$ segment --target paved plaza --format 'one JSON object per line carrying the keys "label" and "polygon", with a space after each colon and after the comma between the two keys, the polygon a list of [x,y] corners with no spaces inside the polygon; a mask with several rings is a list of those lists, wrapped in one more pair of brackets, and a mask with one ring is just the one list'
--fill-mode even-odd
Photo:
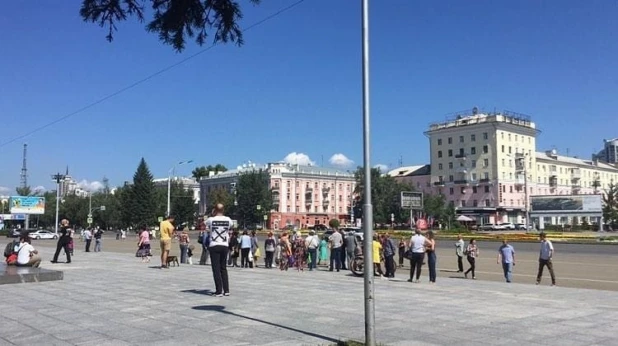
{"label": "paved plaza", "polygon": [[[281,271],[261,269],[230,269],[231,296],[218,298],[207,295],[213,288],[210,266],[184,265],[166,270],[157,269],[158,259],[146,265],[127,253],[85,253],[78,251],[71,264],[44,263],[44,267],[64,270],[64,281],[0,286],[4,298],[0,304],[4,317],[0,327],[0,345],[319,345],[330,345],[342,340],[363,340],[364,330],[362,278],[353,277],[347,273]],[[412,284],[405,281],[405,273],[399,271],[397,280],[376,280],[376,321],[378,342],[387,345],[618,345],[618,292],[551,287],[547,277],[541,286],[438,277],[438,284]],[[45,259],[51,258],[52,247],[38,247]]]}

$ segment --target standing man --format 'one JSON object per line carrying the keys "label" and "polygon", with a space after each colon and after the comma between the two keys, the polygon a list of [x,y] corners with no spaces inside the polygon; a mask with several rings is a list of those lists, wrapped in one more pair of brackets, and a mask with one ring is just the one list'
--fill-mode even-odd
{"label": "standing man", "polygon": [[174,220],[174,216],[168,215],[166,220],[163,220],[160,224],[160,230],[161,234],[160,238],[161,260],[161,268],[170,268],[167,264],[167,260],[171,246],[171,240],[174,234],[175,229],[173,224]]}
{"label": "standing man", "polygon": [[537,285],[540,284],[544,268],[546,265],[549,270],[552,282],[551,287],[556,285],[555,275],[554,273],[552,259],[554,251],[553,245],[550,241],[546,239],[546,235],[543,231],[540,235],[541,244],[539,260],[539,265],[536,283]]}
{"label": "standing man", "polygon": [[458,235],[458,240],[455,242],[456,254],[458,262],[458,271],[456,272],[460,273],[464,271],[463,262],[463,258],[464,254],[465,244],[462,238],[461,234]]}
{"label": "standing man", "polygon": [[513,267],[515,264],[515,252],[513,247],[509,244],[505,238],[501,247],[499,248],[497,260],[497,264],[500,264],[500,260],[502,260],[502,266],[505,278],[507,283],[511,283],[512,279],[512,275]]}
{"label": "standing man", "polygon": [[86,243],[85,248],[85,252],[90,252],[90,247],[92,239],[92,232],[90,227],[86,229],[84,233],[84,238]]}
{"label": "standing man", "polygon": [[309,271],[311,271],[316,268],[317,258],[317,250],[320,242],[318,237],[315,235],[315,231],[314,230],[310,230],[309,232],[309,236],[305,239],[305,245],[308,250],[309,258]]}
{"label": "standing man", "polygon": [[209,253],[208,251],[210,239],[210,233],[207,229],[206,231],[202,231],[200,235],[199,234],[198,242],[201,243],[202,247],[202,251],[200,259],[200,265],[206,265],[208,262]]}
{"label": "standing man", "polygon": [[102,237],[103,231],[99,228],[98,227],[94,234],[95,243],[94,252],[101,252],[102,244]]}
{"label": "standing man", "polygon": [[385,276],[388,278],[395,278],[395,265],[394,256],[396,252],[395,245],[389,235],[385,233],[383,244],[383,249],[385,260],[385,267],[386,271]]}
{"label": "standing man", "polygon": [[331,246],[330,261],[330,266],[329,271],[333,271],[335,268],[338,273],[341,268],[342,250],[343,242],[343,238],[340,232],[336,228],[333,233],[329,238],[330,248]]}
{"label": "standing man", "polygon": [[69,233],[69,222],[66,218],[61,221],[61,227],[60,231],[61,235],[59,239],[58,239],[56,251],[52,260],[51,263],[58,263],[57,261],[61,250],[64,249],[66,256],[66,264],[71,263],[71,253],[69,248],[69,244],[71,240]]}
{"label": "standing man", "polygon": [[347,260],[348,268],[351,268],[355,255],[355,251],[358,245],[356,239],[356,235],[355,237],[354,231],[349,231],[344,240],[345,244],[345,252]]}
{"label": "standing man", "polygon": [[233,226],[233,221],[228,217],[224,215],[224,205],[219,203],[214,207],[213,216],[207,219],[206,224],[207,229],[210,233],[211,237],[209,245],[209,249],[213,274],[215,285],[215,291],[214,296],[218,297],[230,295],[228,276],[226,264],[229,248],[230,231]]}

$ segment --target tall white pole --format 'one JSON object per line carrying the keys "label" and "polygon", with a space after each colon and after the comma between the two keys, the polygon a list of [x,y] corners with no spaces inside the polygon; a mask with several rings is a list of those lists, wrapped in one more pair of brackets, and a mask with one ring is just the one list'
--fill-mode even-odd
{"label": "tall white pole", "polygon": [[56,202],[55,219],[55,232],[56,236],[58,234],[59,214],[60,194],[60,182],[59,173],[57,177],[56,176],[57,186]]}
{"label": "tall white pole", "polygon": [[525,217],[526,221],[525,223],[526,231],[527,233],[530,227],[529,200],[528,174],[527,169],[527,155],[525,155],[523,160],[524,170],[524,177],[525,199],[525,205],[524,203],[525,211]]}
{"label": "tall white pole", "polygon": [[166,217],[169,217],[170,215],[171,209],[170,211],[171,205],[170,207],[171,195],[171,169],[168,175],[167,194],[167,200]]}
{"label": "tall white pole", "polygon": [[373,209],[371,197],[371,175],[370,152],[370,118],[369,95],[369,0],[361,0],[362,4],[362,85],[363,119],[363,140],[364,190],[363,218],[364,246],[364,302],[365,324],[365,345],[370,346],[376,346],[375,333],[374,277],[373,272]]}

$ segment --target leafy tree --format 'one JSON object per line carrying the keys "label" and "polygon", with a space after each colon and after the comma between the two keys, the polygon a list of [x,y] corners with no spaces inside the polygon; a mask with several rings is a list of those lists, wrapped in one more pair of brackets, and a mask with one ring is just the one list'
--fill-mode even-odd
{"label": "leafy tree", "polygon": [[[268,214],[272,208],[273,203],[272,196],[272,192],[269,187],[269,177],[267,172],[261,169],[240,174],[238,178],[237,186],[237,217],[241,224],[245,227],[252,225],[261,224],[263,221],[263,215]],[[258,204],[260,207],[259,211],[257,208]]]}
{"label": "leafy tree", "polygon": [[231,215],[235,215],[234,202],[234,198],[233,194],[228,191],[227,189],[223,188],[217,188],[210,191],[207,197],[208,204],[206,211],[208,214],[214,208],[216,204],[220,203],[225,206],[226,214]]}
{"label": "leafy tree", "polygon": [[[409,211],[401,208],[400,203],[400,196],[402,191],[415,191],[411,185],[396,181],[393,177],[386,175],[382,175],[379,168],[371,168],[371,189],[374,218],[374,223],[390,223],[392,213],[396,222],[407,222],[409,219]],[[356,185],[354,193],[360,197],[354,201],[355,209],[355,217],[362,217],[362,206],[364,199],[364,171],[360,166],[355,173]]]}
{"label": "leafy tree", "polygon": [[[132,216],[133,218],[132,209],[132,189],[131,185],[125,183],[124,187],[117,188],[114,195],[117,199],[120,207],[120,223],[122,227],[127,227],[132,225]],[[141,225],[137,225],[138,227]]]}
{"label": "leafy tree", "polygon": [[32,195],[32,191],[30,186],[26,186],[24,187],[18,187],[16,188],[16,192],[18,196],[30,196]]}
{"label": "leafy tree", "polygon": [[217,173],[219,173],[227,171],[227,169],[224,165],[220,164],[215,164],[217,165],[212,165],[196,167],[192,172],[192,175],[194,179],[198,181],[203,177],[207,177],[211,171]]}
{"label": "leafy tree", "polygon": [[329,227],[334,229],[339,228],[340,224],[339,220],[335,219],[331,219],[330,221],[329,219]]}
{"label": "leafy tree", "polygon": [[131,188],[129,196],[130,200],[129,203],[131,215],[131,224],[138,227],[141,225],[153,225],[156,221],[156,188],[153,181],[153,177],[144,158],[142,158],[136,171],[133,178],[133,184]]}
{"label": "leafy tree", "polygon": [[605,223],[610,224],[613,228],[618,226],[618,186],[612,181],[608,187],[603,195],[603,216]]}
{"label": "leafy tree", "polygon": [[190,225],[194,224],[196,217],[197,207],[195,203],[193,192],[191,189],[186,189],[182,183],[174,182],[170,185],[170,202],[171,214],[175,216],[175,223],[178,224],[186,223]]}
{"label": "leafy tree", "polygon": [[[146,26],[147,31],[158,35],[159,39],[165,44],[170,45],[179,52],[185,48],[187,38],[194,39],[200,46],[206,43],[210,31],[214,31],[213,42],[236,42],[239,46],[243,44],[243,34],[238,23],[243,16],[240,5],[235,0],[186,0],[180,1],[162,0],[83,0],[79,13],[84,21],[96,23],[102,27],[108,27],[108,33],[105,38],[111,42],[115,31],[117,31],[117,23],[135,17],[139,22],[143,22],[145,18],[145,6],[149,1],[154,12],[153,18]],[[249,3],[259,4],[260,0],[249,0]]]}

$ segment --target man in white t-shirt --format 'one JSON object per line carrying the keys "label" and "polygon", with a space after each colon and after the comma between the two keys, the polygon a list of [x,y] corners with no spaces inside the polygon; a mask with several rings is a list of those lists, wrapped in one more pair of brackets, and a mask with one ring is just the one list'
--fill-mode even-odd
{"label": "man in white t-shirt", "polygon": [[309,270],[311,271],[316,268],[317,258],[317,250],[319,246],[320,241],[318,237],[318,236],[315,235],[315,231],[314,230],[310,230],[309,232],[309,236],[305,239],[305,245],[308,250],[310,263],[309,264]]}
{"label": "man in white t-shirt", "polygon": [[17,253],[17,266],[32,267],[38,268],[41,262],[41,258],[38,254],[38,252],[30,243],[29,236],[26,235],[21,237],[19,244],[15,250]]}
{"label": "man in white t-shirt", "polygon": [[213,211],[213,216],[206,220],[206,227],[210,234],[210,239],[209,248],[211,263],[216,289],[214,295],[215,297],[230,296],[228,276],[226,265],[228,255],[230,232],[233,226],[233,221],[228,217],[224,215],[224,205],[219,203],[215,207]]}
{"label": "man in white t-shirt", "polygon": [[546,265],[549,270],[552,282],[551,286],[555,286],[556,283],[552,260],[554,249],[551,241],[547,240],[545,232],[540,234],[541,245],[539,259],[539,264],[537,277],[536,284],[540,284],[544,268]]}

